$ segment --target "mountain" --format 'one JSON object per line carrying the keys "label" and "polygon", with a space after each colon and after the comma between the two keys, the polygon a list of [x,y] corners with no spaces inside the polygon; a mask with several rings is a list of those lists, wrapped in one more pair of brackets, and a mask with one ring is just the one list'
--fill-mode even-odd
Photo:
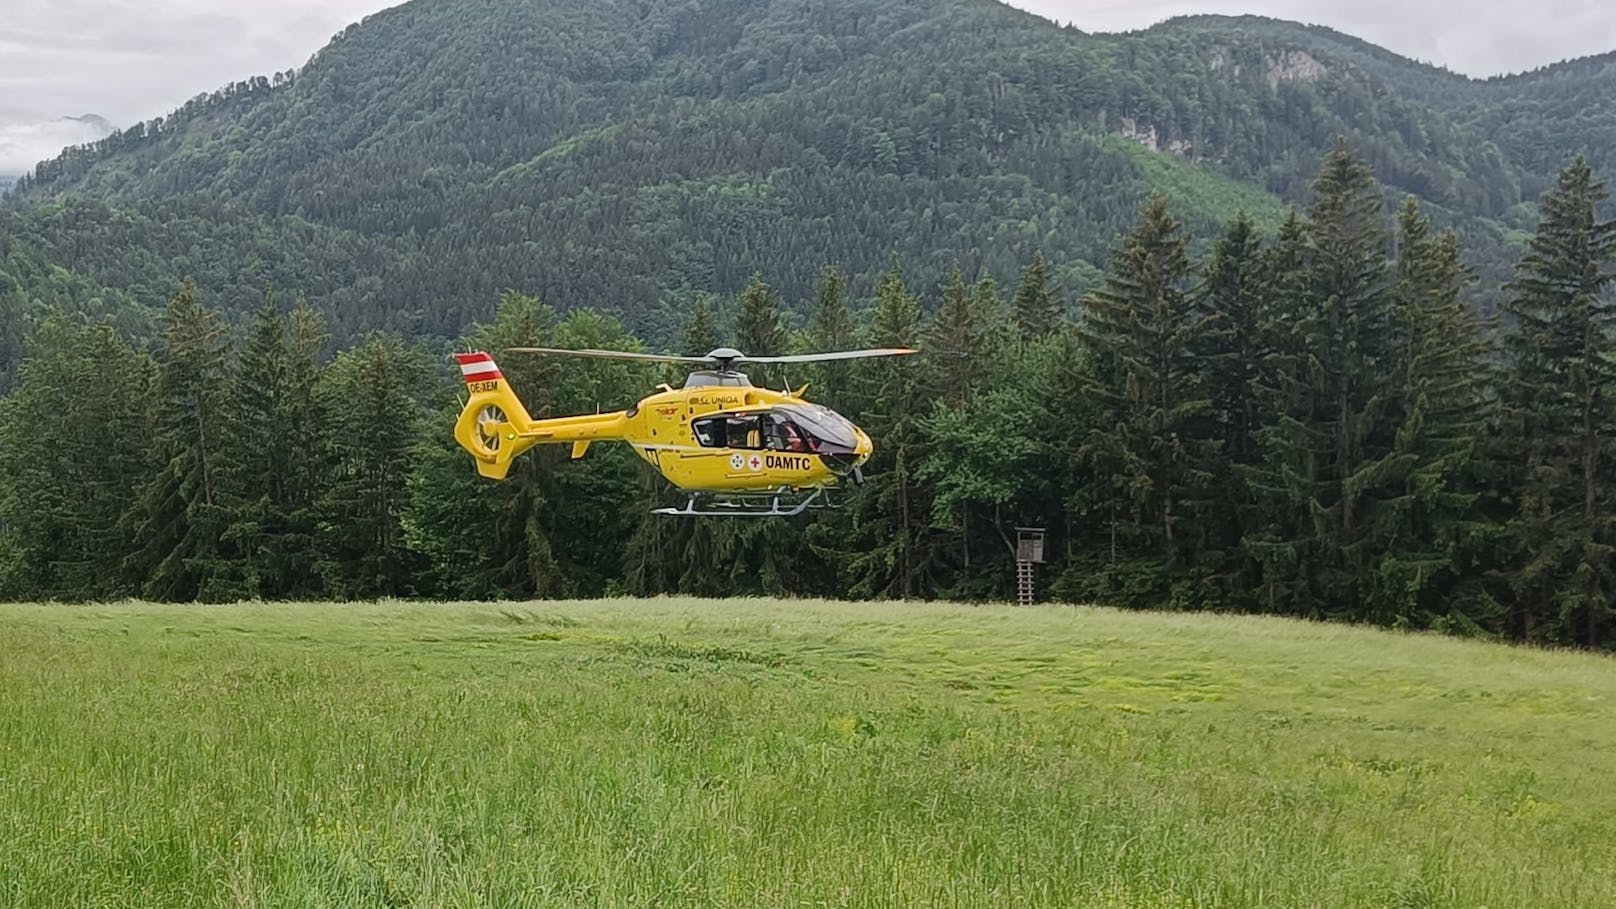
{"label": "mountain", "polygon": [[1056,262],[1068,292],[1089,286],[1146,194],[1160,189],[1202,239],[1241,207],[1272,227],[1304,193],[1323,153],[1344,135],[1395,195],[1416,194],[1441,225],[1457,227],[1478,280],[1475,301],[1490,308],[1554,169],[1579,150],[1608,171],[1616,129],[1616,63],[1607,55],[1482,82],[1409,60],[1329,29],[1253,17],[1186,17],[1128,35],[1089,35],[988,0],[415,0],[349,27],[299,71],[242,81],[44,164],[17,186],[0,221],[0,255],[47,264],[151,306],[188,272],[228,310],[252,306],[268,285],[306,295],[330,311],[339,337],[379,326],[443,337],[488,314],[501,288],[523,288],[565,308],[585,304],[618,313],[653,340],[670,341],[674,309],[693,291],[734,292],[756,271],[793,299],[805,299],[818,265],[839,262],[863,292],[895,257],[921,286],[936,282],[953,262],[1009,282],[1037,250]]}

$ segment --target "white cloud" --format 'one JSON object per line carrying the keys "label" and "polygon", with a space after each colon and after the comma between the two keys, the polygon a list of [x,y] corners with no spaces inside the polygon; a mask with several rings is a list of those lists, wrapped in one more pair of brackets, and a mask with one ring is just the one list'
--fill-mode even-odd
{"label": "white cloud", "polygon": [[61,118],[41,123],[0,125],[0,177],[13,177],[28,173],[38,161],[54,157],[64,147],[92,142],[105,137],[109,132],[106,122],[97,119]]}
{"label": "white cloud", "polygon": [[238,80],[298,67],[342,28],[399,0],[6,0],[0,19],[0,122],[45,121],[62,115],[94,112],[120,124],[166,114],[194,96]]}

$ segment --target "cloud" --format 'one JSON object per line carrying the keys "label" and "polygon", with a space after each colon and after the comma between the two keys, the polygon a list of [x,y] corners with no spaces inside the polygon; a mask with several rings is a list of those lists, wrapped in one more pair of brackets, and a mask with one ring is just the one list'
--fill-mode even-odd
{"label": "cloud", "polygon": [[345,25],[398,2],[394,0],[163,0],[7,0],[0,27],[0,122],[42,121],[91,110],[119,123],[129,123],[168,113],[196,95],[245,78],[299,67]]}
{"label": "cloud", "polygon": [[0,125],[0,177],[16,177],[31,171],[35,163],[55,156],[59,151],[68,146],[89,143],[105,137],[111,130],[104,120],[93,117],[83,118],[67,117],[39,123]]}

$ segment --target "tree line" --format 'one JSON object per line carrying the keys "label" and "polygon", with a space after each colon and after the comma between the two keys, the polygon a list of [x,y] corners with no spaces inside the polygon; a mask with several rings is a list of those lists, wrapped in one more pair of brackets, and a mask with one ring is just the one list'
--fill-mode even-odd
{"label": "tree line", "polygon": [[[1469,281],[1455,234],[1436,230],[1412,198],[1391,213],[1368,166],[1340,145],[1325,158],[1306,205],[1266,237],[1249,216],[1236,215],[1196,262],[1185,225],[1154,195],[1115,247],[1100,285],[1069,306],[1058,286],[1059,265],[1035,254],[1012,289],[954,270],[933,295],[916,292],[895,260],[869,300],[852,300],[844,273],[824,267],[798,317],[759,275],[734,302],[695,293],[680,314],[679,348],[699,353],[727,342],[753,354],[907,344],[921,357],[756,371],[754,382],[810,386],[809,396],[849,415],[876,439],[867,482],[812,519],[673,519],[647,513],[676,494],[622,446],[599,446],[580,462],[544,447],[518,461],[506,483],[482,482],[449,435],[460,401],[443,352],[377,333],[329,357],[323,317],[304,303],[287,310],[271,295],[236,336],[188,284],[172,297],[151,345],[134,345],[108,323],[65,314],[46,320],[27,342],[15,389],[0,408],[0,597],[96,600],[132,596],[181,601],[401,597],[468,599],[687,593],[991,600],[1009,596],[1014,527],[1046,526],[1045,597],[1139,607],[1263,612],[1590,646],[1606,644],[1616,601],[1616,310],[1609,293],[1616,227],[1599,216],[1606,191],[1580,157],[1561,172],[1493,319],[1463,303]],[[506,292],[492,321],[471,329],[459,346],[491,350],[535,417],[624,406],[676,375],[636,364],[524,358],[498,352],[513,346],[640,348],[616,317],[581,308],[561,317],[533,297]]]}

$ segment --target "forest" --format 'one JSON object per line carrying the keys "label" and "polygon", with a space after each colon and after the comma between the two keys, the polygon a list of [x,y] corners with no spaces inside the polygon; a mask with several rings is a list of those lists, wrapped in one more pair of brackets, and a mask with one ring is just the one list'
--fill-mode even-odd
{"label": "forest", "polygon": [[1391,204],[1413,194],[1436,229],[1454,229],[1475,276],[1465,298],[1491,315],[1558,169],[1579,150],[1598,171],[1616,166],[1616,68],[1596,57],[1484,82],[1402,58],[1328,29],[1252,17],[1191,17],[1128,34],[1087,34],[987,0],[414,0],[352,25],[299,69],[243,79],[41,165],[0,202],[0,270],[27,290],[0,321],[0,345],[38,324],[55,305],[114,314],[127,332],[150,334],[178,282],[188,274],[227,321],[243,321],[271,285],[321,311],[336,345],[350,347],[378,328],[429,343],[446,343],[491,318],[503,291],[519,288],[566,313],[579,306],[616,316],[647,343],[670,347],[696,294],[734,295],[760,273],[790,302],[811,297],[819,264],[837,263],[856,297],[870,297],[896,255],[910,284],[931,289],[958,268],[1010,287],[1039,252],[1071,295],[1099,287],[1113,239],[1129,229],[1143,198],[1162,191],[1198,242],[1196,257],[1240,209],[1271,234],[1306,196],[1315,165],[1342,134],[1375,171]]}
{"label": "forest", "polygon": [[622,446],[600,446],[579,462],[546,448],[519,461],[507,483],[482,482],[449,435],[459,404],[449,350],[489,349],[535,417],[623,406],[677,375],[639,366],[502,355],[509,346],[647,348],[616,314],[579,306],[563,312],[514,290],[453,343],[377,331],[338,345],[318,308],[263,287],[257,307],[237,326],[221,316],[206,280],[173,287],[148,344],[118,325],[118,314],[58,308],[26,332],[12,390],[0,405],[0,599],[208,601],[396,597],[490,599],[665,593],[997,600],[1011,592],[1010,528],[1033,523],[1050,532],[1043,598],[1134,607],[1272,613],[1595,648],[1609,646],[1616,594],[1616,235],[1602,182],[1581,156],[1558,171],[1492,316],[1466,303],[1473,282],[1456,232],[1438,228],[1413,196],[1392,205],[1366,160],[1340,140],[1316,168],[1305,203],[1268,228],[1243,211],[1199,238],[1161,193],[1149,196],[1107,254],[1108,268],[1081,294],[1062,284],[1062,261],[1034,252],[1003,286],[980,268],[952,267],[935,286],[916,281],[902,257],[891,257],[870,294],[857,294],[841,266],[820,267],[800,300],[776,288],[805,279],[755,273],[739,294],[693,292],[680,304],[676,337],[648,345],[699,353],[726,342],[754,354],[896,345],[918,346],[921,357],[754,374],[760,384],[809,383],[809,397],[851,416],[876,440],[867,482],[812,519],[677,519],[647,514],[673,493]]}

